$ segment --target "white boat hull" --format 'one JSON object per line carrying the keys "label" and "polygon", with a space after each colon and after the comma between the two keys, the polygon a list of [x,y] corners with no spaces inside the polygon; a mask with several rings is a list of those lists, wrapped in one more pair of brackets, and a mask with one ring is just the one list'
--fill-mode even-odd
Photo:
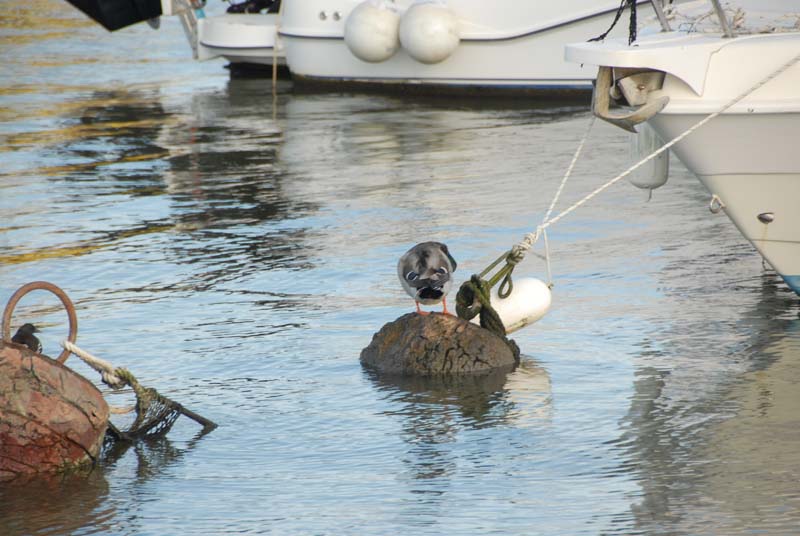
{"label": "white boat hull", "polygon": [[[800,197],[800,173],[786,174],[736,175],[721,174],[717,175],[697,175],[701,181],[711,193],[716,193],[726,205],[725,212],[741,232],[794,291],[800,294],[800,241],[796,235],[800,226],[800,213],[797,209],[797,201]],[[774,222],[767,224],[758,220],[758,214],[774,214]]]}
{"label": "white boat hull", "polygon": [[[800,294],[800,212],[797,201],[800,197],[800,154],[796,145],[800,138],[800,113],[754,115],[742,114],[725,114],[712,121],[672,148],[675,154],[699,179],[712,195],[716,195],[724,205],[724,211],[740,231],[783,278],[792,289]],[[680,114],[658,114],[650,122],[663,139],[673,139],[702,118],[696,115]],[[763,214],[772,214],[774,219],[768,224],[758,218]]]}
{"label": "white boat hull", "polygon": [[667,95],[669,103],[648,121],[665,141],[672,140],[709,115],[718,111],[759,84],[764,84],[672,147],[676,155],[722,203],[723,209],[736,226],[794,291],[800,294],[800,211],[797,207],[800,196],[800,80],[800,32],[746,35],[734,38],[722,38],[718,35],[677,32],[653,35],[638,41],[635,48],[616,42],[592,45],[584,43],[567,46],[566,57],[572,61],[625,69],[646,69],[666,72],[663,86],[647,95],[648,103]]}
{"label": "white boat hull", "polygon": [[[304,81],[390,86],[449,88],[483,88],[505,90],[590,91],[595,72],[594,68],[568,63],[563,60],[563,47],[566,43],[599,35],[608,29],[619,1],[578,0],[559,2],[501,0],[489,2],[470,0],[450,0],[447,5],[458,18],[460,25],[460,43],[447,59],[434,63],[425,63],[416,59],[402,46],[386,61],[369,62],[358,59],[345,43],[345,25],[350,12],[361,3],[355,0],[285,0],[280,35],[286,51],[287,63],[295,80]],[[613,32],[617,35],[627,35],[627,24],[623,20]],[[410,4],[410,0],[398,0],[397,4],[401,17]],[[639,8],[643,18],[650,12],[644,4]]]}
{"label": "white boat hull", "polygon": [[225,14],[198,19],[197,47],[198,59],[204,60],[222,57],[233,63],[248,63],[266,65],[285,65],[285,55],[277,40],[278,14]]}

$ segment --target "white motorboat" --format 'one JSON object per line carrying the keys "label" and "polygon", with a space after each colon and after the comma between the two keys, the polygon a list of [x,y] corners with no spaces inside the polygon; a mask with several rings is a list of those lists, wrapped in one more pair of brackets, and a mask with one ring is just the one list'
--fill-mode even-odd
{"label": "white motorboat", "polygon": [[[536,0],[497,0],[490,2],[476,0],[283,0],[279,33],[293,79],[298,82],[330,83],[338,85],[377,86],[382,89],[422,90],[475,89],[483,95],[493,91],[501,92],[526,90],[553,93],[590,92],[595,70],[563,61],[563,46],[567,43],[600,35],[610,27],[620,4],[619,0],[566,0],[559,2]],[[654,16],[650,3],[641,1],[640,20]],[[620,25],[611,35],[627,33]]]}
{"label": "white motorboat", "polygon": [[[603,34],[617,17],[620,0],[565,0],[561,2],[502,0],[487,2],[466,0],[243,0],[231,4],[223,14],[205,14],[205,0],[96,0],[94,4],[81,0],[68,0],[111,31],[146,20],[156,27],[160,16],[179,16],[196,59],[224,58],[234,66],[251,64],[287,66],[296,82],[392,90],[433,92],[473,90],[480,94],[537,93],[555,96],[586,95],[590,92],[594,70],[564,61],[562,51],[566,43]],[[653,17],[652,0],[636,0],[642,21]],[[625,31],[620,24],[610,35],[623,35]]]}
{"label": "white motorboat", "polygon": [[161,16],[177,16],[181,21],[195,58],[202,60],[223,57],[235,65],[285,65],[285,58],[277,36],[280,0],[244,0],[230,5],[225,13],[207,16],[204,10],[206,0],[95,0],[91,2],[84,0],[67,0],[73,5],[110,31],[115,31],[130,25],[146,21],[154,28],[159,28]]}
{"label": "white motorboat", "polygon": [[285,65],[285,54],[277,41],[278,13],[226,13],[218,15],[205,17],[197,19],[197,34],[188,38],[196,40],[197,54],[198,59],[203,60],[222,57],[234,64]]}
{"label": "white motorboat", "polygon": [[[671,22],[664,16],[664,30],[641,37],[629,45],[627,41],[584,42],[567,46],[565,56],[570,62],[600,66],[592,105],[597,116],[628,129],[646,120],[667,143],[706,117],[721,112],[672,147],[679,159],[698,177],[712,195],[710,209],[724,211],[743,234],[796,293],[800,294],[800,211],[797,207],[800,191],[800,16],[797,3],[786,0],[738,1],[734,7],[727,5],[727,13],[717,1],[704,2],[706,13],[718,16],[717,28],[701,28],[698,23],[684,22],[676,31],[667,31]],[[630,108],[624,111],[608,109],[610,99]],[[705,24],[710,18],[703,16],[696,18]]]}

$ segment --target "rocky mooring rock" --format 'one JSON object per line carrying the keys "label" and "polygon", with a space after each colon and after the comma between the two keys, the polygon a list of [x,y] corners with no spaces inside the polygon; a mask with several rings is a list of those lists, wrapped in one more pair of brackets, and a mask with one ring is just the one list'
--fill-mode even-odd
{"label": "rocky mooring rock", "polygon": [[424,376],[485,373],[501,369],[513,369],[519,362],[519,350],[512,341],[508,341],[485,329],[454,316],[435,313],[424,315],[410,313],[384,325],[374,336],[370,344],[362,350],[360,358],[362,364],[383,373]]}

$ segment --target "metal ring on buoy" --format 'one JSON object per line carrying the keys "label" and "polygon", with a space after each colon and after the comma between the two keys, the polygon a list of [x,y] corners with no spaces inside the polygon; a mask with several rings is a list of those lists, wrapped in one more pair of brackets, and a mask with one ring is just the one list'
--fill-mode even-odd
{"label": "metal ring on buoy", "polygon": [[[64,291],[55,285],[45,281],[34,281],[23,286],[14,293],[9,300],[3,313],[2,322],[2,339],[5,341],[10,341],[10,323],[13,311],[15,307],[21,298],[33,290],[46,290],[56,295],[60,300],[64,306],[67,312],[69,320],[69,332],[67,340],[74,343],[77,337],[77,317],[73,303]],[[64,363],[69,356],[71,352],[65,349],[56,360],[60,363]]]}

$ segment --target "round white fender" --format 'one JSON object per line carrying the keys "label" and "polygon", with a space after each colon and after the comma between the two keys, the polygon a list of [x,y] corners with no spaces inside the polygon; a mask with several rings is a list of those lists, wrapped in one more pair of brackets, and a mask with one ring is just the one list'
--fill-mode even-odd
{"label": "round white fender", "polygon": [[[525,277],[521,278],[514,278],[512,292],[506,299],[501,299],[498,294],[499,284],[492,288],[490,297],[492,306],[501,318],[508,334],[537,321],[543,317],[549,309],[552,301],[552,294],[550,288],[542,281],[536,278]],[[479,315],[470,321],[479,325]]]}
{"label": "round white fender", "polygon": [[441,62],[450,56],[459,45],[460,40],[458,18],[442,1],[423,0],[414,3],[407,9],[400,22],[399,37],[401,44],[411,57],[422,63],[429,64]]}
{"label": "round white fender", "polygon": [[[669,149],[657,156],[627,176],[629,182],[638,188],[652,190],[661,187],[667,182],[669,169]],[[637,132],[631,140],[631,157],[632,163],[636,163],[664,145],[660,137],[648,123],[642,123],[636,126]]]}
{"label": "round white fender", "polygon": [[354,8],[350,13],[345,23],[344,34],[345,43],[353,55],[366,62],[375,63],[385,61],[395,54],[400,45],[398,34],[400,17],[393,5],[386,0],[366,0]]}

